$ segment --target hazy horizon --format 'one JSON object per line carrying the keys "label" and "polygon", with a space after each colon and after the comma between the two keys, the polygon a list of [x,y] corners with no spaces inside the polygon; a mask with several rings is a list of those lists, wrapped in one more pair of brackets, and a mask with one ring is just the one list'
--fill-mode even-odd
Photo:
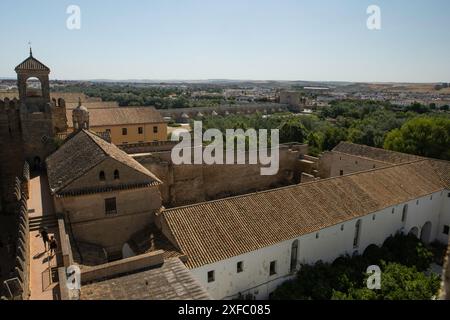
{"label": "hazy horizon", "polygon": [[[446,16],[450,9],[450,2],[445,0],[422,1],[418,0],[399,0],[394,2],[385,0],[307,1],[232,0],[224,2],[200,0],[168,0],[113,2],[80,0],[75,2],[63,0],[58,2],[47,0],[32,2],[24,0],[1,0],[0,11],[6,13],[0,23],[0,32],[6,45],[0,53],[0,77],[15,78],[14,67],[28,56],[28,42],[31,41],[35,57],[52,69],[51,79],[88,81],[101,80],[124,81],[143,80],[166,81],[204,81],[217,79],[240,81],[282,81],[384,83],[431,83],[450,82],[450,63],[447,58],[450,44],[447,40],[450,23]],[[65,26],[68,18],[67,6],[77,4],[81,11],[81,29],[71,31]],[[368,30],[366,23],[369,16],[366,11],[371,4],[379,5],[381,12],[381,30]]]}

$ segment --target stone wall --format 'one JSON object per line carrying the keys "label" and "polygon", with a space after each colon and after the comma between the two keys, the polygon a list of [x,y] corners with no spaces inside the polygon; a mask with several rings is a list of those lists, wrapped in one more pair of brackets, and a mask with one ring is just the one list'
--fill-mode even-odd
{"label": "stone wall", "polygon": [[28,162],[33,166],[39,161],[42,164],[46,157],[57,148],[53,140],[57,135],[58,132],[65,132],[67,128],[67,120],[65,116],[65,101],[60,98],[58,104],[55,99],[43,105],[38,104],[34,106],[32,101],[28,101],[26,106],[21,102],[20,122],[21,120],[22,137],[24,148],[25,156]]}
{"label": "stone wall", "polygon": [[362,171],[370,170],[387,166],[388,164],[384,162],[366,158],[341,153],[333,151],[325,152],[320,156],[319,160],[318,169],[320,178],[327,178],[350,174]]}
{"label": "stone wall", "polygon": [[258,113],[271,114],[279,112],[284,112],[288,111],[288,107],[286,104],[270,103],[245,103],[243,104],[238,104],[222,105],[211,107],[184,108],[170,109],[163,109],[159,110],[163,117],[169,117],[174,120],[181,122],[186,122],[190,119],[199,118],[203,116],[216,115],[241,114],[251,114]]}
{"label": "stone wall", "polygon": [[[22,188],[28,185],[30,177],[26,174],[28,171],[27,163],[24,167],[24,173],[21,178],[15,178],[15,187],[9,191],[15,199],[7,204],[8,216],[4,217],[0,216],[0,224],[4,218],[9,220],[8,225],[12,226],[8,232],[9,235],[6,244],[9,248],[9,257],[2,257],[2,266],[9,264],[13,266],[5,283],[1,283],[2,287],[1,293],[9,299],[28,299],[30,291],[29,286],[30,251],[29,240],[29,223],[27,203],[29,197],[28,188]],[[12,263],[8,263],[7,259],[11,259]]]}
{"label": "stone wall", "polygon": [[81,281],[83,285],[89,283],[106,279],[116,276],[138,271],[144,269],[164,264],[164,251],[160,250],[152,252],[128,258],[89,268],[83,269],[81,275]]}
{"label": "stone wall", "polygon": [[289,105],[290,109],[291,110],[297,112],[301,111],[301,109],[305,106],[306,102],[305,98],[302,97],[302,93],[301,92],[291,91],[284,91],[280,92],[280,103]]}
{"label": "stone wall", "polygon": [[66,113],[66,104],[64,100],[65,99],[59,98],[58,100],[54,99],[52,99],[52,106],[51,110],[52,114],[52,120],[53,126],[55,133],[60,133],[67,132],[68,128]]}
{"label": "stone wall", "polygon": [[303,155],[307,153],[307,145],[290,144],[280,146],[280,164],[278,174],[271,176],[263,176],[260,171],[261,165],[239,164],[225,165],[208,165],[204,164],[196,165],[185,164],[181,165],[174,165],[171,160],[171,152],[162,152],[143,155],[134,155],[135,159],[156,175],[163,183],[160,187],[164,205],[172,207],[189,204],[268,189],[291,184],[299,183],[301,174],[300,161]]}
{"label": "stone wall", "polygon": [[14,189],[15,177],[19,177],[22,174],[24,159],[20,121],[19,104],[18,100],[14,99],[14,100],[5,99],[0,101],[0,144],[1,148],[0,155],[0,209],[8,203],[15,201],[12,190]]}
{"label": "stone wall", "polygon": [[[69,223],[75,241],[91,244],[103,247],[109,255],[120,255],[122,250],[122,246],[130,239],[132,235],[141,230],[153,222],[153,213],[161,208],[161,198],[156,186],[138,189],[124,190],[71,197],[54,197],[55,208],[58,213],[64,213],[65,219]],[[117,214],[105,214],[105,199],[116,198],[117,208]]]}

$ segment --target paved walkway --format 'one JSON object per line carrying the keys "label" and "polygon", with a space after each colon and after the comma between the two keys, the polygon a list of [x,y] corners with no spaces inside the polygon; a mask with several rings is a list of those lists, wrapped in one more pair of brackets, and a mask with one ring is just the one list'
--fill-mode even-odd
{"label": "paved walkway", "polygon": [[[56,257],[49,259],[48,253],[44,249],[44,245],[38,231],[30,231],[30,238],[30,300],[53,300],[55,288],[57,284],[51,282],[49,269],[50,271],[52,267],[56,267]],[[32,178],[30,182],[30,198],[28,201],[29,217],[37,217],[45,215],[54,215],[53,202],[49,192],[47,179],[45,175]],[[49,235],[57,234],[57,229],[48,229]]]}

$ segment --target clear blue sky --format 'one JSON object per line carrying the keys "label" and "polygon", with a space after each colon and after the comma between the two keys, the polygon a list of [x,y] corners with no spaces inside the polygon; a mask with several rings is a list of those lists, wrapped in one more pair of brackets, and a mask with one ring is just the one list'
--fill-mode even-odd
{"label": "clear blue sky", "polygon": [[[445,81],[450,82],[450,1],[446,0],[222,0],[70,0],[0,0],[0,37],[2,44],[0,54],[0,77],[15,76],[13,68],[28,55],[28,41],[32,42],[34,55],[52,69],[52,79],[252,79],[301,80],[434,82]],[[378,31],[368,30],[366,9],[372,3],[381,7],[382,29]],[[81,7],[81,30],[70,31],[66,28],[67,8],[71,3]]]}

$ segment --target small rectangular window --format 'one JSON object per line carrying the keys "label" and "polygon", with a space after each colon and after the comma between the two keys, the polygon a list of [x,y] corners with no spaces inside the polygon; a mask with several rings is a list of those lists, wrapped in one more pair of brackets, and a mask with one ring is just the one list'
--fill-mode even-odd
{"label": "small rectangular window", "polygon": [[122,135],[127,135],[127,128],[122,128]]}
{"label": "small rectangular window", "polygon": [[276,261],[272,261],[271,263],[270,261],[270,274],[271,276],[276,274],[277,273],[276,270]]}
{"label": "small rectangular window", "polygon": [[342,170],[340,170],[340,176],[343,176],[344,175],[344,171]]}
{"label": "small rectangular window", "polygon": [[444,228],[443,232],[444,234],[449,235],[450,231],[450,226],[449,225],[445,225]]}
{"label": "small rectangular window", "polygon": [[450,198],[450,193],[448,193],[448,197]]}
{"label": "small rectangular window", "polygon": [[116,202],[116,198],[109,198],[105,199],[105,213],[108,214],[116,214],[117,212]]}
{"label": "small rectangular window", "polygon": [[243,262],[241,261],[237,263],[237,273],[239,273],[243,272]]}
{"label": "small rectangular window", "polygon": [[214,282],[215,280],[215,273],[214,271],[210,271],[207,273],[207,277],[208,283]]}
{"label": "small rectangular window", "polygon": [[153,133],[158,133],[158,128],[159,127],[155,126],[153,128]]}
{"label": "small rectangular window", "polygon": [[143,134],[143,127],[138,127],[138,134]]}

